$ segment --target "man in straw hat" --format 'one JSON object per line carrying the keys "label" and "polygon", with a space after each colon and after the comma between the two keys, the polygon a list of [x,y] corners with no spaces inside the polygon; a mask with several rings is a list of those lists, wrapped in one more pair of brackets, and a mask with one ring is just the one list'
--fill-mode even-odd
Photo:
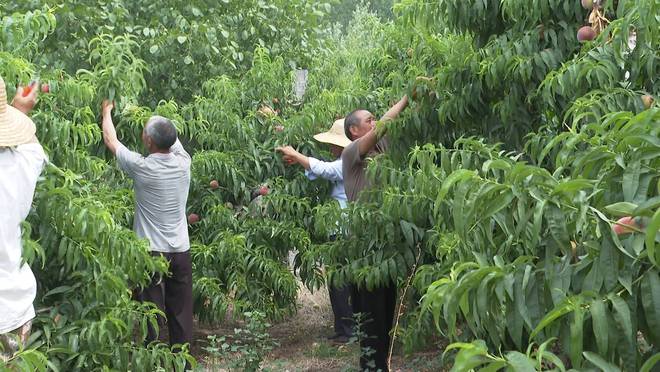
{"label": "man in straw hat", "polygon": [[[343,150],[351,141],[344,135],[344,120],[340,119],[335,121],[330,130],[313,136],[318,142],[329,144],[331,154],[337,159],[331,162],[327,162],[303,155],[290,146],[279,147],[275,150],[282,152],[283,160],[289,164],[299,164],[305,169],[305,173],[310,180],[321,178],[331,181],[333,185],[331,195],[339,204],[341,208],[346,208],[347,202],[343,180],[342,163],[340,157]],[[328,285],[330,300],[334,315],[334,335],[328,338],[339,343],[346,343],[352,335],[352,308],[349,302],[351,290],[349,286],[338,288]],[[331,239],[336,239],[335,235]]]}
{"label": "man in straw hat", "polygon": [[30,92],[23,97],[24,88],[19,86],[12,105],[7,104],[5,83],[0,76],[0,298],[0,360],[5,361],[12,357],[18,348],[18,341],[25,343],[29,335],[32,320],[35,316],[33,304],[36,295],[37,283],[29,265],[22,263],[22,236],[21,225],[30,211],[38,177],[47,161],[47,157],[37,139],[35,124],[27,115],[35,105],[39,88],[38,83],[34,83]]}
{"label": "man in straw hat", "polygon": [[[361,370],[380,370],[384,372],[390,371],[387,360],[391,340],[390,335],[394,314],[396,298],[396,282],[370,290],[363,287],[354,286],[353,301],[353,308],[355,312],[365,314],[367,322],[362,327],[367,336],[361,340],[361,349],[370,348],[374,353],[371,357],[362,356],[360,360]],[[382,132],[376,131],[376,119],[369,111],[362,109],[352,111],[346,116],[344,125],[345,135],[354,142],[345,148],[341,156],[347,197],[350,202],[360,202],[360,192],[370,187],[366,174],[366,170],[368,159],[387,151],[388,145],[386,138],[381,138]],[[408,106],[408,97],[404,96],[385,113],[380,121],[386,121],[394,119]],[[375,368],[370,368],[370,358],[375,362]]]}
{"label": "man in straw hat", "polygon": [[[104,100],[102,107],[103,118],[102,124],[104,141],[109,150],[116,156],[119,167],[132,180],[135,193],[135,208],[134,229],[138,237],[148,239],[153,256],[163,256],[169,263],[169,275],[156,279],[135,296],[140,300],[154,303],[166,314],[169,333],[170,345],[192,343],[193,310],[192,289],[192,270],[187,220],[185,214],[191,176],[190,172],[191,158],[178,140],[175,126],[169,119],[159,116],[151,116],[145,124],[142,135],[143,144],[150,154],[146,157],[127,149],[118,139],[111,115],[114,104]],[[156,332],[149,324],[147,341],[156,341]],[[158,323],[160,327],[164,326],[164,320],[158,316]],[[160,340],[164,339],[163,332],[159,332]]]}

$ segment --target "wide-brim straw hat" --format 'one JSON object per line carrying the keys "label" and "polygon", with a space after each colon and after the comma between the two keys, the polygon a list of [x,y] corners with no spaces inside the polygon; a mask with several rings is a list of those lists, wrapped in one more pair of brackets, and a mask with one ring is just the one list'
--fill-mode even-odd
{"label": "wide-brim straw hat", "polygon": [[345,147],[352,143],[350,139],[346,137],[344,130],[344,119],[339,119],[334,122],[330,130],[326,132],[320,133],[313,136],[314,139],[320,142],[325,143],[333,144],[341,147]]}
{"label": "wide-brim straw hat", "polygon": [[0,147],[12,147],[31,142],[36,132],[36,127],[33,121],[27,116],[7,103],[6,87],[4,80],[0,76]]}

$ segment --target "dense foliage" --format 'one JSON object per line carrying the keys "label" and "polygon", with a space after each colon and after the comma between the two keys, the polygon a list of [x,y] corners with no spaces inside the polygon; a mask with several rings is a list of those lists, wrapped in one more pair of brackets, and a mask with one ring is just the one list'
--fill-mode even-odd
{"label": "dense foliage", "polygon": [[[24,227],[26,257],[39,280],[38,316],[30,343],[9,365],[24,370],[124,370],[181,369],[189,353],[173,354],[163,345],[143,346],[147,322],[154,320],[155,308],[131,301],[131,288],[145,284],[151,274],[166,271],[166,262],[150,259],[147,245],[131,232],[133,201],[130,181],[122,175],[103,146],[98,121],[99,101],[108,96],[121,100],[116,122],[120,140],[133,150],[141,149],[140,132],[152,112],[172,118],[194,162],[188,209],[202,220],[190,226],[193,248],[195,312],[201,322],[222,322],[228,315],[258,310],[279,321],[294,311],[299,282],[288,266],[288,251],[296,250],[295,270],[306,286],[319,289],[325,279],[373,287],[391,280],[402,286],[411,274],[414,285],[401,335],[411,349],[441,335],[455,342],[447,349],[456,370],[484,367],[516,370],[584,368],[635,370],[653,365],[660,350],[660,211],[660,111],[655,102],[648,109],[640,96],[660,94],[658,3],[651,0],[605,2],[603,14],[611,21],[595,40],[581,45],[574,36],[590,15],[577,1],[504,1],[404,0],[394,4],[393,20],[387,23],[359,8],[352,18],[329,5],[313,1],[181,2],[31,0],[0,5],[0,73],[10,85],[39,76],[50,83],[52,94],[43,94],[33,118],[51,162],[39,184],[32,213]],[[284,167],[273,148],[290,143],[306,154],[326,153],[310,137],[354,108],[365,107],[378,114],[404,93],[415,98],[402,118],[386,125],[393,151],[371,162],[368,170],[375,184],[362,204],[350,206],[343,217],[323,182],[309,182],[298,169]],[[624,214],[644,217],[645,230],[619,236],[612,232],[612,223]],[[291,92],[296,67],[309,68],[309,80],[303,101]],[[326,242],[339,225],[351,238]],[[269,194],[253,198],[259,186],[267,186]],[[340,20],[347,28],[332,27],[325,19]],[[265,104],[278,112],[258,111]]]}
{"label": "dense foliage", "polygon": [[[329,3],[302,0],[290,1],[219,1],[197,0],[183,3],[175,0],[155,2],[112,0],[108,1],[73,0],[65,2],[46,0],[29,0],[2,5],[5,15],[15,11],[28,11],[28,21],[19,13],[7,19],[19,28],[27,24],[25,32],[30,33],[35,26],[41,31],[46,25],[32,18],[30,12],[50,14],[56,18],[57,24],[41,43],[35,43],[33,38],[24,38],[27,48],[21,51],[21,57],[38,65],[62,69],[72,75],[81,69],[107,70],[113,79],[125,72],[115,66],[130,62],[122,60],[122,53],[108,52],[106,63],[99,63],[99,57],[93,50],[104,45],[103,41],[108,41],[120,49],[122,43],[133,42],[132,51],[144,64],[143,78],[150,83],[142,87],[128,86],[119,92],[122,96],[133,95],[146,99],[153,106],[161,99],[175,98],[182,102],[189,102],[192,96],[200,94],[201,83],[211,76],[240,74],[251,65],[255,48],[264,48],[274,55],[281,55],[290,66],[307,66],[313,53],[321,49],[324,38],[317,37],[325,32],[323,18],[331,8]],[[112,94],[106,89],[100,89],[99,94]],[[135,82],[140,79],[127,77],[127,81]]]}

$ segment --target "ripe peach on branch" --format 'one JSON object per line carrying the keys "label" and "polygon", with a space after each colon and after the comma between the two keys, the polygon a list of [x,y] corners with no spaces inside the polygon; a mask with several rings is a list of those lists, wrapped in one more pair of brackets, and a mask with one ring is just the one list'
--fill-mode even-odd
{"label": "ripe peach on branch", "polygon": [[194,224],[200,221],[200,217],[198,214],[192,213],[188,215],[187,220],[190,225]]}

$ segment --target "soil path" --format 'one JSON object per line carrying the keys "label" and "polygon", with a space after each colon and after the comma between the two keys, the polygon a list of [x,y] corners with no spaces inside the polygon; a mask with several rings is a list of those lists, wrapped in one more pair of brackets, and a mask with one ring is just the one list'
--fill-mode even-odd
{"label": "soil path", "polygon": [[[357,371],[358,355],[359,349],[357,345],[337,345],[327,341],[326,337],[332,334],[332,313],[326,288],[311,293],[304,286],[300,287],[298,301],[299,311],[291,318],[273,325],[269,331],[272,338],[280,344],[268,356],[263,365],[263,369],[267,371],[283,371],[296,372]],[[436,351],[424,353],[417,353],[411,356],[394,355],[392,362],[392,371],[410,372],[425,371],[438,371],[442,370],[437,357],[440,353]],[[197,341],[193,347],[192,352],[206,371],[224,371],[214,363],[201,348],[206,345],[205,341],[208,335],[216,335],[220,336],[233,333],[236,323],[226,323],[219,327],[212,328],[196,327],[195,337]]]}

